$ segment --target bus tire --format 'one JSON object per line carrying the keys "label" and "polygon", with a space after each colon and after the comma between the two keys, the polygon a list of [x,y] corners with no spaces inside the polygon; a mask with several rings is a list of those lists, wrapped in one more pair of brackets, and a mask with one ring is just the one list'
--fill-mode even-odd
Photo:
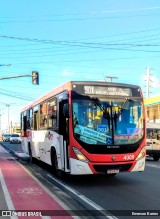
{"label": "bus tire", "polygon": [[29,143],[28,147],[29,157],[29,161],[32,163],[34,163],[34,159],[32,155],[31,145]]}
{"label": "bus tire", "polygon": [[65,174],[63,173],[65,172],[59,169],[58,168],[58,162],[56,153],[55,148],[52,148],[51,151],[51,162],[53,173],[54,175],[60,178],[63,178]]}
{"label": "bus tire", "polygon": [[153,157],[154,161],[158,161],[160,157],[157,155],[153,155]]}

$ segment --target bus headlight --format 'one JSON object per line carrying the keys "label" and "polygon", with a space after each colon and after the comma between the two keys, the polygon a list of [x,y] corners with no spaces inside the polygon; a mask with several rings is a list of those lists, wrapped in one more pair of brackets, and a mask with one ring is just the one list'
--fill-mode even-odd
{"label": "bus headlight", "polygon": [[76,155],[78,159],[79,160],[85,162],[89,162],[89,161],[77,148],[73,147],[74,152]]}
{"label": "bus headlight", "polygon": [[143,147],[143,148],[140,152],[136,158],[136,160],[139,160],[146,156],[146,147]]}

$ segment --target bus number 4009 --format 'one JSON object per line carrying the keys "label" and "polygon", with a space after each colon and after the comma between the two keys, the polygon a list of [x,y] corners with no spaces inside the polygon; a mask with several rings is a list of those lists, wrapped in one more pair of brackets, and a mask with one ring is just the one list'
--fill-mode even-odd
{"label": "bus number 4009", "polygon": [[125,155],[123,158],[123,160],[134,160],[134,155]]}

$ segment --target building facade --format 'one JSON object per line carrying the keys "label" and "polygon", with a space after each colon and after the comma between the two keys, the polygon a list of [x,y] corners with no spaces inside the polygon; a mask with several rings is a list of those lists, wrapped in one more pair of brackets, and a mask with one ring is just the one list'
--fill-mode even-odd
{"label": "building facade", "polygon": [[154,96],[156,97],[151,97],[144,100],[144,102],[146,110],[146,115],[147,123],[160,123],[160,96]]}

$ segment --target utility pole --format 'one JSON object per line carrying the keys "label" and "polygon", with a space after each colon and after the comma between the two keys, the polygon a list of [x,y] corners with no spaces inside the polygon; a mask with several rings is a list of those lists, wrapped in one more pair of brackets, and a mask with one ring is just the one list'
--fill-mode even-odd
{"label": "utility pole", "polygon": [[149,98],[150,94],[150,84],[151,80],[150,75],[150,69],[152,68],[148,67],[147,68],[147,72],[146,85],[146,98]]}
{"label": "utility pole", "polygon": [[6,104],[6,107],[8,107],[8,134],[10,134],[10,128],[9,115],[9,109],[10,105],[8,104]]}
{"label": "utility pole", "polygon": [[113,82],[113,79],[118,79],[118,77],[111,76],[107,75],[105,75],[105,78],[109,78],[111,81],[109,82]]}
{"label": "utility pole", "polygon": [[10,130],[10,134],[12,134],[13,127],[12,126],[12,122],[11,120]]}

